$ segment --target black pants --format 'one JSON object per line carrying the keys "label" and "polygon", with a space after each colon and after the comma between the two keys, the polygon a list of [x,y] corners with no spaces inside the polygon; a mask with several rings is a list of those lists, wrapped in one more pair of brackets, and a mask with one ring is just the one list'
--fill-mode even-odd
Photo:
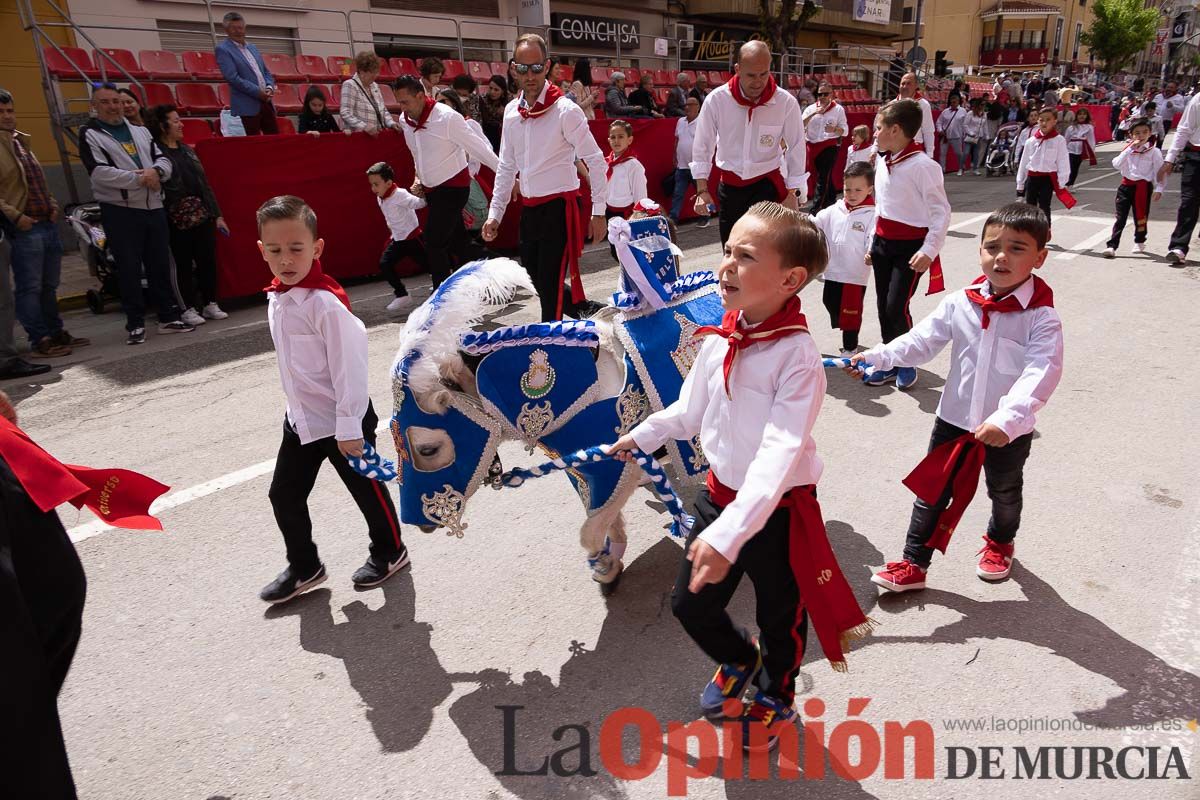
{"label": "black pants", "polygon": [[462,212],[469,198],[470,188],[443,186],[434,188],[427,188],[425,196],[428,211],[423,231],[423,238],[433,285],[435,289],[461,264],[467,237]]}
{"label": "black pants", "polygon": [[[1150,208],[1153,185],[1148,183],[1139,183],[1135,185],[1122,184],[1118,186],[1115,200],[1116,218],[1111,236],[1106,246],[1113,249],[1119,247],[1123,230],[1126,225],[1130,211],[1135,208],[1135,195],[1139,191],[1144,192],[1146,208]],[[1147,238],[1148,219],[1139,222],[1134,213],[1134,243],[1144,243]]]}
{"label": "black pants", "polygon": [[[1031,433],[1016,438],[1003,447],[986,447],[984,471],[988,497],[992,500],[992,514],[987,527],[987,534],[992,540],[1003,543],[1013,542],[1019,527],[1022,508],[1023,468],[1029,455],[1033,437]],[[924,545],[934,533],[939,516],[949,505],[951,498],[949,491],[933,507],[919,499],[914,502],[903,558],[925,568],[929,566],[934,550]],[[939,417],[935,422],[929,445],[929,451],[968,432],[946,422]],[[961,466],[961,461],[953,466],[952,478]]]}
{"label": "black pants", "polygon": [[1024,188],[1024,198],[1026,203],[1041,208],[1046,215],[1049,224],[1051,218],[1051,202],[1054,197],[1053,180],[1048,176],[1028,176]]}
{"label": "black pants", "polygon": [[142,286],[142,270],[144,265],[150,295],[157,309],[159,321],[165,323],[179,320],[181,312],[175,297],[171,271],[169,234],[166,215],[163,209],[149,210],[128,208],[101,202],[100,207],[103,227],[117,266],[122,308],[127,317],[126,330],[144,328],[146,307]]}
{"label": "black pants", "polygon": [[[718,663],[745,664],[754,661],[754,650],[744,632],[735,626],[726,609],[743,576],[748,576],[755,589],[756,609],[764,667],[757,684],[767,694],[790,705],[795,696],[795,680],[804,653],[807,636],[807,611],[801,611],[800,589],[790,564],[790,512],[786,509],[776,509],[762,529],[743,546],[725,579],[718,583],[705,585],[697,594],[688,589],[692,565],[684,556],[672,593],[672,610],[688,634],[707,655]],[[695,524],[685,546],[685,554],[697,536],[718,517],[722,508],[713,503],[705,489],[699,493],[695,505]],[[805,491],[798,486],[791,491]]]}
{"label": "black pants", "polygon": [[5,744],[0,749],[0,765],[5,797],[63,800],[76,798],[57,707],[57,697],[65,680],[80,637],[86,586],[82,565],[55,511],[40,512],[5,462],[0,459],[0,685],[4,686],[0,702],[0,719],[5,720]]}
{"label": "black pants", "polygon": [[205,305],[217,301],[216,222],[214,218],[187,230],[169,229],[170,248],[175,262],[176,282],[184,308],[202,309]]}
{"label": "black pants", "polygon": [[746,186],[738,187],[722,182],[718,188],[719,214],[718,220],[720,240],[722,245],[727,241],[733,226],[754,204],[764,201],[779,201],[778,190],[775,184],[769,178],[765,178]]}
{"label": "black pants", "polygon": [[279,134],[276,111],[271,101],[262,101],[259,114],[251,116],[240,116],[247,136],[253,136],[262,134],[275,135]]}
{"label": "black pants", "polygon": [[1181,180],[1181,196],[1176,225],[1170,239],[1169,248],[1187,254],[1190,240],[1200,214],[1200,154],[1186,149],[1180,155],[1183,164]]}
{"label": "black pants", "polygon": [[909,265],[910,258],[923,246],[923,240],[889,240],[877,235],[872,241],[871,255],[877,298],[877,308],[880,322],[882,342],[886,343],[908,332],[912,326],[909,303],[917,288],[921,274],[914,271]]}
{"label": "black pants", "polygon": [[832,174],[838,157],[841,142],[839,138],[837,146],[828,147],[817,155],[813,160],[813,168],[816,173],[816,180],[813,199],[810,213],[813,215],[836,202],[836,191],[834,187]]}
{"label": "black pants", "polygon": [[[563,282],[567,277],[563,271],[563,256],[567,247],[566,214],[568,210],[565,199],[556,199],[536,206],[523,206],[521,215],[519,234],[519,250],[521,263],[529,273],[539,296],[542,321],[558,319],[557,304],[560,289],[563,294],[562,316],[575,316],[578,312],[575,302],[584,298],[572,298],[569,287],[563,287]],[[573,205],[569,213],[579,213]]]}
{"label": "black pants", "polygon": [[[327,460],[333,465],[339,477],[351,494],[368,524],[371,555],[379,565],[392,561],[403,548],[400,525],[391,496],[385,484],[364,477],[355,472],[338,449],[334,438],[330,436],[304,445],[285,415],[283,433],[269,495],[276,519],[285,540],[288,562],[293,570],[306,577],[315,573],[320,564],[317,548],[312,538],[312,525],[307,502],[322,464]],[[370,405],[362,423],[363,439],[375,445],[378,418]]]}
{"label": "black pants", "polygon": [[401,241],[391,240],[380,257],[380,268],[381,272],[392,288],[396,297],[402,297],[407,296],[408,292],[397,272],[396,267],[399,262],[406,257],[412,259],[423,269],[429,269],[429,264],[425,248],[420,240],[415,237]]}
{"label": "black pants", "polygon": [[1077,154],[1069,153],[1070,169],[1070,173],[1067,185],[1072,187],[1076,181],[1083,157],[1082,154]]}
{"label": "black pants", "polygon": [[[841,328],[844,288],[847,285],[840,282],[826,279],[824,283],[822,298],[825,307],[830,315],[832,328]],[[842,350],[853,350],[858,346],[859,336],[859,327],[852,330],[842,329]],[[861,303],[859,313],[859,319],[861,324]],[[863,288],[855,286],[855,290]]]}

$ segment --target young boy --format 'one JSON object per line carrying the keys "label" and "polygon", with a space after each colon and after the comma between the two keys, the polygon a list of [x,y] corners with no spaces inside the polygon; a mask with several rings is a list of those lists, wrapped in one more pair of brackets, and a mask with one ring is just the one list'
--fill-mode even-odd
{"label": "young boy", "polygon": [[1142,116],[1147,119],[1150,126],[1154,144],[1161,150],[1163,146],[1163,141],[1165,138],[1165,131],[1164,120],[1157,112],[1157,104],[1152,101],[1146,103],[1143,107],[1143,112]]}
{"label": "young boy", "polygon": [[1149,121],[1144,118],[1137,118],[1131,124],[1129,130],[1131,141],[1113,161],[1112,165],[1120,171],[1123,183],[1117,188],[1116,207],[1116,219],[1111,236],[1103,254],[1107,258],[1114,258],[1131,208],[1134,212],[1135,231],[1133,253],[1144,253],[1148,227],[1148,216],[1151,200],[1156,202],[1161,199],[1164,186],[1157,173],[1165,161],[1161,151],[1151,142],[1152,133]]}
{"label": "young boy", "polygon": [[1046,260],[1049,224],[1038,208],[1015,202],[994,212],[984,224],[979,257],[984,274],[973,285],[943,299],[936,311],[906,335],[852,357],[850,370],[862,362],[884,369],[898,365],[914,366],[931,361],[949,342],[952,348],[950,371],[937,412],[927,458],[905,482],[919,494],[911,516],[903,560],[890,563],[871,580],[892,593],[923,589],[934,548],[943,552],[977,484],[981,463],[993,509],[976,572],[987,581],[1003,580],[1010,572],[1022,506],[1023,467],[1030,451],[1037,411],[1047,402],[1060,380],[1063,362],[1062,328],[1049,286],[1031,273]]}
{"label": "young boy", "polygon": [[[930,272],[928,293],[936,293],[944,289],[939,253],[947,234],[951,209],[945,192],[941,168],[914,139],[921,128],[923,118],[922,107],[914,100],[898,100],[884,105],[876,119],[876,142],[881,155],[886,154],[875,175],[876,226],[867,262],[873,266],[882,339],[885,344],[909,331],[912,324],[908,306],[923,272]],[[916,369],[906,368],[878,370],[868,378],[868,385],[878,386],[893,380],[899,389],[908,389],[917,382]]]}
{"label": "young boy", "polygon": [[851,143],[848,148],[845,167],[846,172],[855,163],[865,163],[870,164],[875,154],[872,149],[872,141],[870,129],[865,125],[858,125],[851,132]]}
{"label": "young boy", "polygon": [[[811,433],[826,390],[820,353],[809,335],[797,293],[826,267],[827,255],[821,233],[808,216],[773,202],[758,202],[733,225],[718,272],[720,297],[726,311],[721,325],[699,329],[705,340],[675,403],[650,417],[609,448],[625,461],[633,447],[650,454],[669,439],[698,437],[711,466],[706,487],[695,503],[696,518],[672,595],[672,610],[690,636],[720,666],[700,697],[703,714],[715,720],[733,711],[742,726],[747,747],[773,746],[778,734],[772,723],[794,721],[795,680],[804,651],[809,615],[828,659],[839,672],[847,669],[838,638],[864,636],[870,629],[829,547],[815,490],[822,468]],[[761,640],[743,635],[724,610],[744,574],[754,583]],[[739,699],[753,681],[756,690],[752,702],[743,707]],[[765,742],[749,733],[759,723],[770,728]]]}
{"label": "young boy", "polygon": [[829,254],[829,263],[824,276],[823,303],[830,314],[832,326],[842,330],[841,356],[848,358],[857,352],[866,287],[871,269],[865,261],[874,224],[875,208],[873,193],[874,171],[868,163],[856,162],[846,171],[843,182],[844,197],[835,204],[821,211],[814,220],[825,236]]}
{"label": "young boy", "polygon": [[622,216],[628,218],[635,204],[648,196],[646,173],[644,166],[635,156],[632,150],[633,141],[633,126],[625,120],[616,120],[611,123],[608,138],[612,152],[606,157],[607,171],[607,193],[606,197],[607,209],[606,217]]}
{"label": "young boy", "polygon": [[269,295],[268,317],[287,403],[283,434],[269,496],[286,545],[288,567],[259,593],[262,600],[274,604],[283,603],[325,581],[327,573],[314,544],[307,500],[323,461],[330,461],[366,519],[371,541],[369,558],[351,577],[356,587],[377,586],[410,562],[394,506],[386,487],[353,471],[346,456],[362,456],[364,440],[374,445],[378,420],[369,398],[367,379],[367,339],[363,323],[352,314],[345,290],[332,278],[323,273],[319,261],[325,244],[317,235],[317,217],[304,201],[291,195],[269,199],[257,212],[260,251],[275,277],[266,290]]}
{"label": "young boy", "polygon": [[391,239],[380,257],[380,270],[393,289],[395,296],[385,309],[390,312],[398,312],[410,307],[414,303],[395,268],[403,258],[411,258],[423,269],[429,269],[424,247],[419,237],[419,222],[415,211],[426,206],[425,200],[396,185],[394,179],[394,170],[385,162],[377,162],[367,170],[369,184],[391,232]]}
{"label": "young boy", "polygon": [[1056,195],[1070,209],[1076,202],[1065,188],[1070,176],[1070,158],[1065,138],[1059,135],[1057,128],[1058,120],[1056,111],[1048,106],[1040,111],[1038,117],[1038,127],[1029,138],[1023,149],[1016,178],[1016,193],[1029,204],[1041,208],[1049,225],[1051,218],[1050,209],[1052,196]]}

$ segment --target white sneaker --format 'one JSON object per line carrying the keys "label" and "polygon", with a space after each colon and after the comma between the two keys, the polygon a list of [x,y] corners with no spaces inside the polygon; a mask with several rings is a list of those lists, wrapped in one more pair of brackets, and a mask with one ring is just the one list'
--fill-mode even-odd
{"label": "white sneaker", "polygon": [[1110,259],[1115,258],[1116,252],[1114,248],[1108,247],[1102,252],[1103,258]]}
{"label": "white sneaker", "polygon": [[1167,258],[1169,262],[1175,264],[1186,264],[1186,254],[1182,251],[1177,249],[1173,249],[1169,251]]}
{"label": "white sneaker", "polygon": [[1146,251],[1145,244],[1135,242],[1132,247],[1132,252],[1136,254],[1144,254]]}
{"label": "white sneaker", "polygon": [[973,175],[978,176],[982,173],[980,171],[979,169],[975,169],[974,171],[973,169]]}
{"label": "white sneaker", "polygon": [[227,319],[229,315],[220,308],[216,302],[210,302],[203,308],[202,315],[205,319],[216,320],[220,320]]}
{"label": "white sneaker", "polygon": [[188,308],[181,314],[181,320],[188,325],[195,327],[202,325],[206,323],[206,319],[203,317],[192,308]]}
{"label": "white sneaker", "polygon": [[962,170],[961,168],[957,170],[957,176],[961,177],[964,173],[963,168]]}
{"label": "white sneaker", "polygon": [[386,307],[387,312],[398,312],[409,308],[413,305],[413,301],[412,297],[408,295],[403,295],[405,296],[395,297]]}

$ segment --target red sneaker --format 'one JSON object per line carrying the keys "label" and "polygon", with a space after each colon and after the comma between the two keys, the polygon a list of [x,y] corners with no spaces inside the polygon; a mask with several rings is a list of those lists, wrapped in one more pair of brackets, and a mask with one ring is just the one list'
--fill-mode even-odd
{"label": "red sneaker", "polygon": [[1002,543],[992,540],[985,535],[984,539],[985,545],[978,553],[980,557],[977,568],[977,575],[982,579],[990,581],[998,581],[1007,578],[1010,574],[1015,548],[1013,543]]}
{"label": "red sneaker", "polygon": [[872,576],[872,582],[891,592],[903,592],[924,589],[925,585],[926,570],[908,561],[888,562],[883,570]]}

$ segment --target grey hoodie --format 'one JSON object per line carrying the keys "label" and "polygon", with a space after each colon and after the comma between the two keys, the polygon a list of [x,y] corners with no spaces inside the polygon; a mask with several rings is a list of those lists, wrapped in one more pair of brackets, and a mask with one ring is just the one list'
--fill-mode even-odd
{"label": "grey hoodie", "polygon": [[151,166],[161,169],[163,182],[172,176],[172,163],[161,151],[146,128],[128,125],[141,163],[141,168],[114,137],[102,127],[98,120],[91,120],[82,130],[80,140],[80,157],[89,174],[95,201],[137,209],[152,210],[163,208],[162,192],[149,189],[139,184],[140,170]]}

